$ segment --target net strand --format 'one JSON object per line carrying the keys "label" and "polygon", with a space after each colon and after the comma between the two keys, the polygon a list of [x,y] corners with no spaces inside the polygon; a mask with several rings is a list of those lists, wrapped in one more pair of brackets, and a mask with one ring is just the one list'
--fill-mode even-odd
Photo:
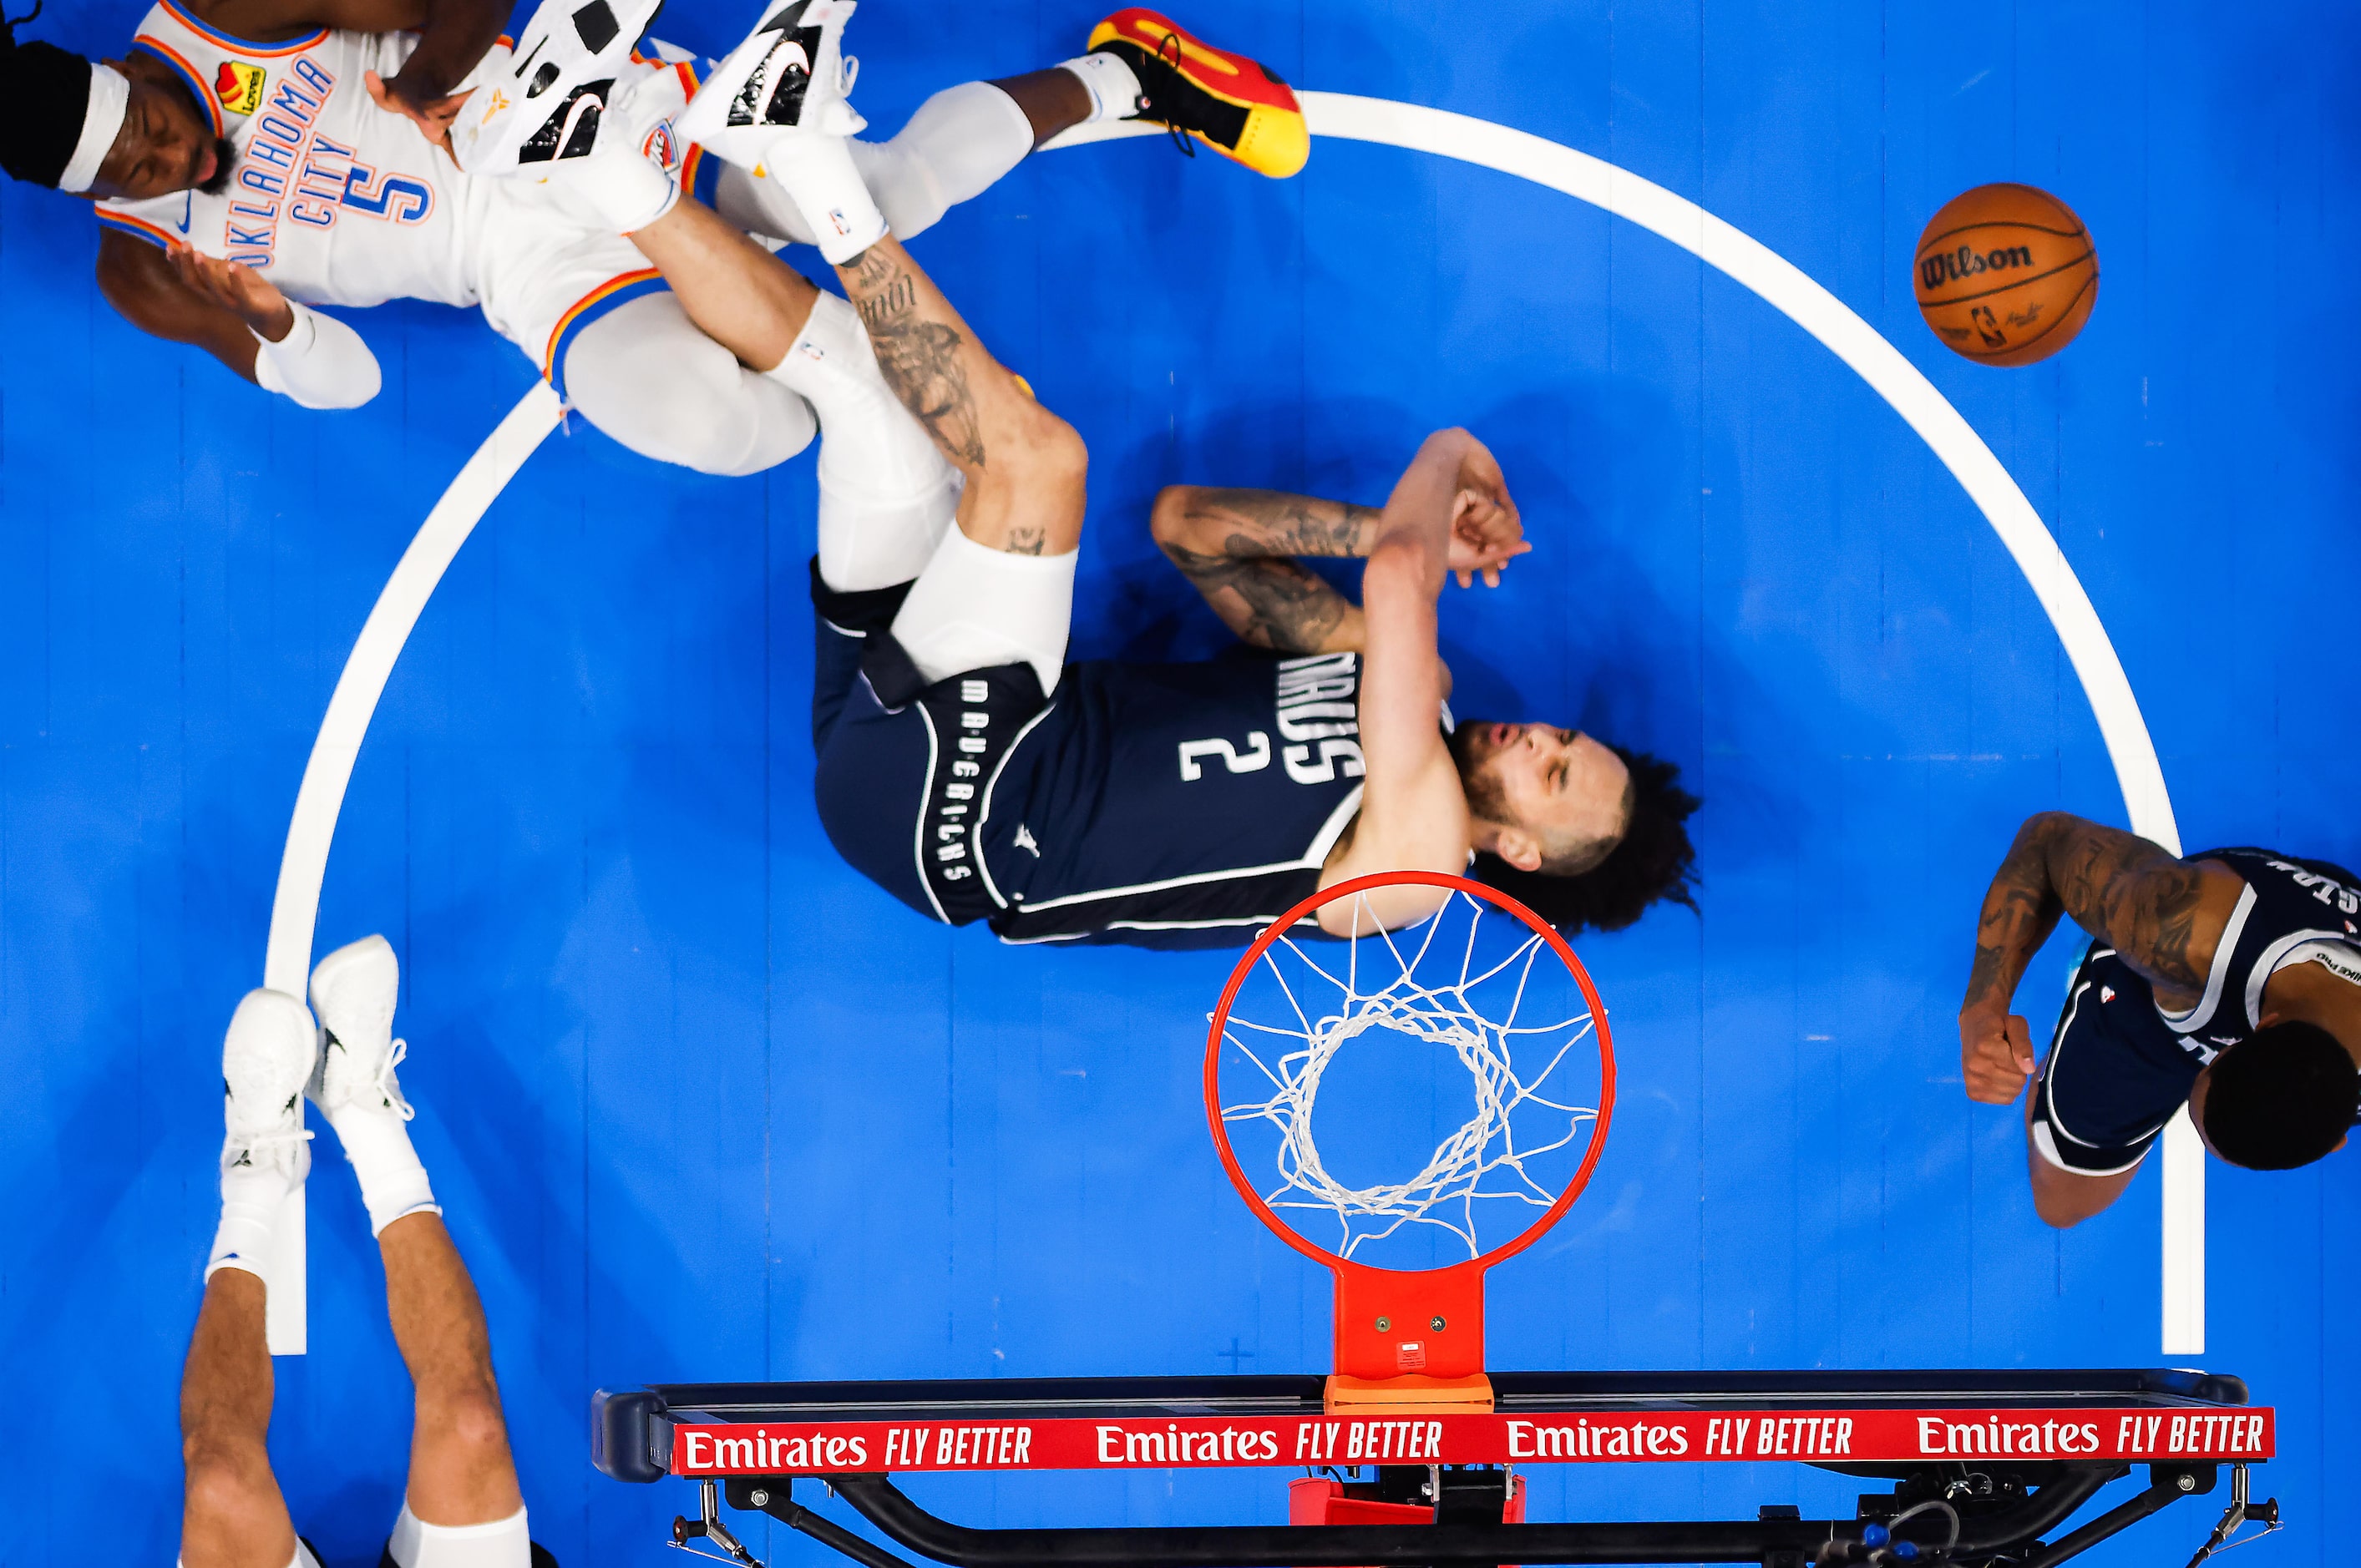
{"label": "net strand", "polygon": [[[1554,1100],[1540,1092],[1578,1045],[1594,1036],[1596,1020],[1587,1009],[1549,1025],[1519,1024],[1544,944],[1536,931],[1499,961],[1477,972],[1477,940],[1486,908],[1462,891],[1423,925],[1412,953],[1374,920],[1368,921],[1398,976],[1381,987],[1364,992],[1361,943],[1367,895],[1356,895],[1346,960],[1340,979],[1289,936],[1273,944],[1262,958],[1301,1027],[1266,1024],[1231,1014],[1224,1022],[1224,1041],[1257,1069],[1271,1095],[1220,1108],[1224,1123],[1267,1122],[1278,1135],[1276,1182],[1261,1194],[1271,1209],[1325,1212],[1336,1222],[1343,1257],[1413,1225],[1433,1226],[1455,1237],[1473,1257],[1484,1251],[1476,1228],[1477,1207],[1505,1201],[1546,1209],[1558,1199],[1526,1165],[1572,1144],[1595,1117],[1594,1108]],[[1328,1170],[1312,1135],[1312,1114],[1323,1079],[1343,1049],[1375,1028],[1451,1051],[1472,1080],[1474,1113],[1439,1140],[1418,1170],[1406,1179],[1353,1188]],[[1447,914],[1463,903],[1468,907],[1468,934],[1452,981],[1422,985],[1414,976],[1435,945]],[[1342,992],[1334,1012],[1314,1014],[1279,961],[1282,950],[1309,972]],[[1565,1035],[1531,1080],[1519,1075],[1514,1041]],[[1513,990],[1500,1019],[1488,1017],[1470,993],[1514,970]],[[1521,1111],[1535,1111],[1540,1133],[1526,1137],[1514,1120]],[[1260,1053],[1248,1040],[1268,1036]]]}

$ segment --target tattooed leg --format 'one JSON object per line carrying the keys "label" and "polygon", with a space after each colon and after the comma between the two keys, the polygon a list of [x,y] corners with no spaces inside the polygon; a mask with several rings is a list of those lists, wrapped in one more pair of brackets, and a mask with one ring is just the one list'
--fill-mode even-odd
{"label": "tattooed leg", "polygon": [[860,313],[887,383],[967,479],[957,519],[961,532],[975,543],[1013,554],[1062,555],[1078,547],[1083,518],[1087,453],[1077,432],[1037,401],[1011,372],[997,363],[930,280],[890,236],[837,269],[850,298]]}

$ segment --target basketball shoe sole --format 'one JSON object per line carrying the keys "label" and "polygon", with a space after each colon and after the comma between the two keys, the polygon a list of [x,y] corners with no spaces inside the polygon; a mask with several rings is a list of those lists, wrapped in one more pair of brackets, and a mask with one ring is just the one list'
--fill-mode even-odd
{"label": "basketball shoe sole", "polygon": [[516,173],[533,165],[588,157],[596,146],[598,127],[619,73],[631,64],[634,46],[662,4],[659,0],[544,0],[526,24],[506,65],[490,71],[463,106],[450,131],[454,157],[467,172],[495,176]]}
{"label": "basketball shoe sole", "polygon": [[763,150],[780,132],[796,129],[848,137],[865,128],[866,123],[848,100],[858,73],[858,60],[846,59],[841,50],[842,31],[857,7],[854,0],[790,0],[771,9],[752,33],[716,67],[683,113],[677,126],[685,142],[705,148],[741,167],[754,168]]}

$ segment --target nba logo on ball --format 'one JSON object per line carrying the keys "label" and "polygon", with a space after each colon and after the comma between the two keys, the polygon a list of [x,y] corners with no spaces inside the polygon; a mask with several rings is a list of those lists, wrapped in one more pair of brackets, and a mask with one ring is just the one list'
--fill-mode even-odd
{"label": "nba logo on ball", "polygon": [[1917,247],[1914,280],[1916,300],[1930,328],[1946,345],[1972,361],[2002,367],[2032,364],[2057,352],[2073,339],[2089,317],[2098,292],[2098,270],[2094,247],[2081,220],[2059,199],[2032,186],[1996,182],[1972,190],[1949,203],[1929,221]]}

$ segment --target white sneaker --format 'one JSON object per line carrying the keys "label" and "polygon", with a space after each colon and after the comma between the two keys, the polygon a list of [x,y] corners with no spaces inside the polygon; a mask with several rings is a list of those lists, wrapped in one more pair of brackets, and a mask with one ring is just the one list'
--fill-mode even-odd
{"label": "white sneaker", "polygon": [[298,998],[259,987],[242,998],[226,1030],[223,1049],[225,1137],[221,1160],[222,1169],[280,1170],[292,1185],[302,1182],[309,1172],[311,1132],[303,1126],[302,1101],[320,1053],[319,1037],[311,1014]]}
{"label": "white sneaker", "polygon": [[461,168],[472,173],[498,176],[591,154],[618,77],[630,67],[632,50],[662,0],[542,0],[504,65],[487,73],[451,127],[452,150]]}
{"label": "white sneaker", "polygon": [[842,30],[856,8],[855,0],[790,0],[778,6],[714,70],[685,111],[678,125],[683,140],[751,169],[781,130],[801,129],[836,136],[853,136],[867,125],[848,101],[858,73],[858,60],[842,56]]}
{"label": "white sneaker", "polygon": [[406,1122],[415,1114],[401,1092],[394,1070],[406,1055],[406,1043],[392,1039],[391,1029],[399,989],[399,961],[384,937],[373,935],[339,948],[321,959],[310,978],[310,995],[323,1032],[318,1070],[310,1090],[311,1096],[329,1116],[353,1105],[390,1109]]}

